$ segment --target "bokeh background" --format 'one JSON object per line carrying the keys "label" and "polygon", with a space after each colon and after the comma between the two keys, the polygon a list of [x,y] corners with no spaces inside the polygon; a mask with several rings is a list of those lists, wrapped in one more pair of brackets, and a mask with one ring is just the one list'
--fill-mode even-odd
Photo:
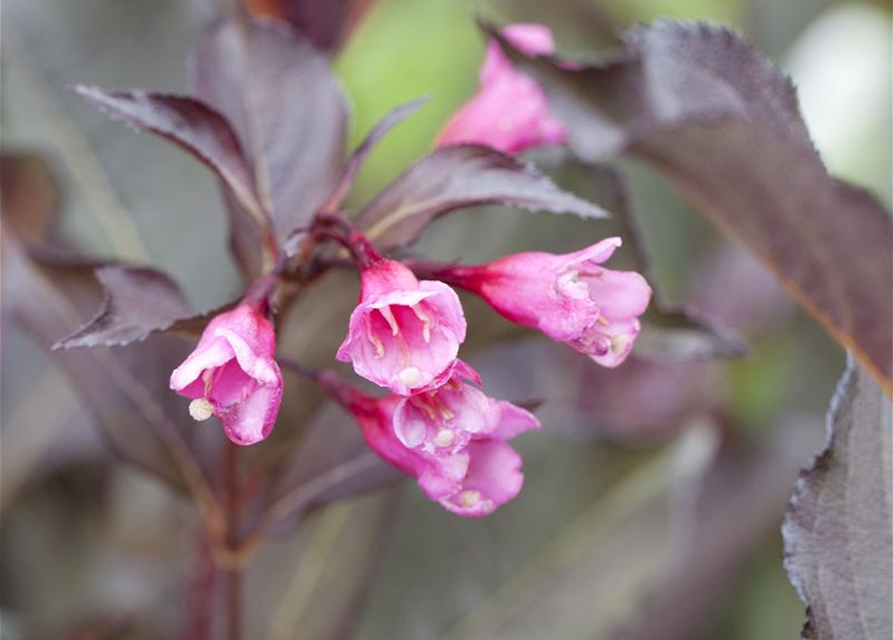
{"label": "bokeh background", "polygon": [[[268,543],[249,566],[248,638],[357,638],[368,640],[531,638],[714,638],[749,640],[798,637],[804,611],[781,567],[780,519],[796,473],[822,445],[824,410],[843,365],[843,352],[790,301],[758,263],[722,238],[644,165],[627,161],[622,166],[660,287],[669,300],[692,303],[749,337],[755,350],[746,360],[657,364],[635,359],[611,375],[509,326],[474,300],[464,300],[473,328],[467,359],[481,368],[493,396],[542,400],[543,431],[520,439],[527,481],[521,497],[485,521],[461,521],[428,502],[412,484],[330,506]],[[87,254],[159,266],[177,279],[197,311],[214,307],[238,294],[240,281],[227,251],[225,218],[214,182],[202,167],[170,146],[112,123],[67,89],[72,83],[185,92],[188,51],[221,6],[213,0],[5,0],[2,6],[2,138],[3,149],[37,151],[49,160],[63,188],[63,234]],[[366,164],[351,200],[361,204],[429,148],[441,124],[474,90],[484,44],[473,19],[478,15],[502,22],[535,21],[551,25],[564,52],[584,57],[610,47],[617,29],[662,17],[733,25],[793,78],[812,137],[832,173],[874,191],[891,207],[891,16],[889,3],[810,0],[572,0],[554,1],[380,0],[334,62],[354,110],[353,145],[389,108],[426,93],[433,100],[385,140]],[[176,638],[190,581],[198,581],[194,524],[188,508],[151,478],[114,460],[95,431],[87,409],[49,355],[8,319],[6,300],[18,284],[4,273],[2,343],[1,638]],[[494,210],[459,213],[432,226],[418,250],[443,259],[485,260],[515,249],[573,249],[604,235],[598,223]],[[282,351],[323,366],[340,340],[356,287],[349,277],[335,277],[303,303]],[[373,579],[355,603],[336,596],[351,565],[374,566]],[[312,387],[288,379],[294,416],[316,408]],[[280,422],[277,432],[297,433],[302,421]]]}

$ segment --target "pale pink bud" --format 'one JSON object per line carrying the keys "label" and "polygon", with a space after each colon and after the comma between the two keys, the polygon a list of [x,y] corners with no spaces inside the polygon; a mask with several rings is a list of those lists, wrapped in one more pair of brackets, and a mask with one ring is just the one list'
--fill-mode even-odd
{"label": "pale pink bud", "polygon": [[551,338],[566,343],[605,367],[615,367],[622,363],[630,352],[640,328],[639,316],[643,314],[650,301],[651,288],[639,273],[608,270],[601,266],[621,244],[620,238],[609,238],[580,251],[563,255],[535,252],[512,254],[485,265],[474,267],[458,267],[445,270],[444,274],[449,281],[475,292],[486,300],[501,314],[518,324],[539,330]]}
{"label": "pale pink bud", "polygon": [[394,395],[377,399],[366,396],[342,385],[339,391],[341,403],[354,415],[369,446],[376,454],[391,465],[416,479],[419,486],[429,498],[438,502],[445,508],[464,517],[481,517],[487,515],[516,496],[522,487],[521,456],[505,441],[527,430],[541,427],[538,420],[529,412],[508,402],[490,400],[489,423],[477,431],[466,444],[451,454],[428,453],[422,448],[409,448],[402,443],[395,430],[395,412],[407,400]]}
{"label": "pale pink bud", "polygon": [[243,304],[230,311],[219,314],[207,325],[194,351],[171,374],[170,387],[181,395],[193,399],[188,410],[194,419],[203,420],[213,415],[220,419],[230,440],[239,445],[250,445],[266,438],[274,426],[282,398],[283,382],[279,366],[274,359],[275,347],[275,332],[269,320],[254,306]]}
{"label": "pale pink bud", "polygon": [[[444,127],[436,143],[438,147],[466,143],[483,144],[508,154],[517,154],[533,147],[561,144],[566,138],[565,124],[550,113],[546,97],[538,82],[516,70],[496,42],[489,42],[484,62],[481,69],[479,91],[453,117]],[[531,55],[549,54],[555,52],[551,31],[546,27],[534,24],[515,24],[502,30],[502,35],[519,50]]]}
{"label": "pale pink bud", "polygon": [[400,395],[407,395],[438,386],[450,377],[453,364],[466,333],[466,321],[458,296],[448,285],[435,281],[418,281],[411,271],[399,262],[380,260],[363,270],[359,304],[351,315],[348,334],[335,356],[339,361],[352,363],[357,374]]}

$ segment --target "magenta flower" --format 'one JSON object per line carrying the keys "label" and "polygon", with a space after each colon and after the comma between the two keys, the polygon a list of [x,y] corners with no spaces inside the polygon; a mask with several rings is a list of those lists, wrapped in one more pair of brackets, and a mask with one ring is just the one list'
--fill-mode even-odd
{"label": "magenta flower", "polygon": [[339,361],[352,363],[357,374],[400,395],[408,395],[438,386],[450,377],[453,364],[466,333],[466,321],[457,295],[448,285],[434,281],[419,281],[407,267],[395,261],[378,260],[363,270],[359,303],[350,318],[348,334],[335,356]]}
{"label": "magenta flower", "polygon": [[275,346],[275,333],[272,324],[257,308],[248,304],[243,304],[230,311],[219,314],[207,325],[194,351],[171,374],[170,387],[181,395],[193,399],[188,409],[193,418],[200,421],[215,415],[220,419],[230,440],[239,445],[251,445],[266,438],[274,426],[282,398],[283,382],[279,366],[274,359]]}
{"label": "magenta flower", "polygon": [[608,270],[601,266],[621,244],[620,238],[608,238],[583,250],[563,255],[535,252],[512,254],[483,266],[450,268],[443,271],[444,276],[451,282],[475,292],[485,299],[501,314],[516,323],[539,330],[554,339],[566,343],[605,367],[616,367],[625,360],[640,329],[639,317],[649,304],[652,289],[639,273]]}
{"label": "magenta flower", "polygon": [[[516,70],[496,42],[490,41],[487,46],[486,56],[480,74],[480,87],[476,95],[463,106],[444,127],[436,143],[437,147],[471,142],[486,145],[513,156],[533,147],[560,144],[566,140],[565,124],[550,113],[546,96],[536,81]],[[529,55],[549,54],[555,52],[551,31],[546,27],[534,24],[516,24],[504,28],[501,33],[512,44]]]}
{"label": "magenta flower", "polygon": [[[419,486],[426,495],[450,511],[465,517],[483,517],[517,496],[523,484],[522,458],[506,441],[527,430],[540,427],[538,420],[528,412],[505,401],[492,401],[491,417],[493,423],[479,429],[473,438],[463,447],[449,455],[429,454],[421,448],[407,448],[397,436],[394,429],[395,413],[406,400],[394,395],[377,399],[366,396],[336,381],[340,401],[355,417],[370,448],[387,463],[416,479]],[[332,381],[323,384],[332,386]]]}

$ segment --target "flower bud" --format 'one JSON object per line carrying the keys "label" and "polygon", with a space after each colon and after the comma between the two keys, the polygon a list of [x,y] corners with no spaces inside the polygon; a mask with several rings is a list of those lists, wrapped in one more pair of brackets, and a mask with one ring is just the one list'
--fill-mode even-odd
{"label": "flower bud", "polygon": [[[445,126],[438,139],[437,146],[471,143],[483,144],[513,156],[533,147],[560,144],[566,140],[565,124],[550,113],[546,96],[537,82],[516,70],[496,42],[489,42],[485,59],[481,69],[479,90],[453,117]],[[555,52],[551,31],[546,27],[534,24],[517,24],[504,28],[501,33],[511,44],[527,54],[549,54]]]}

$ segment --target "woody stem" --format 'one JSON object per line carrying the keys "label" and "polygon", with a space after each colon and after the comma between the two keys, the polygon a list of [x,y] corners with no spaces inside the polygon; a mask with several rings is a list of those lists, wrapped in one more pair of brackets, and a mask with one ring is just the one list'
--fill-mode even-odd
{"label": "woody stem", "polygon": [[[226,547],[232,552],[237,551],[239,546],[238,533],[239,503],[237,446],[231,442],[227,441],[223,456],[223,485],[227,519]],[[242,605],[241,582],[241,568],[238,563],[234,563],[226,569],[225,587],[226,591],[226,616],[227,626],[226,636],[227,640],[240,640],[242,622],[241,609]]]}

